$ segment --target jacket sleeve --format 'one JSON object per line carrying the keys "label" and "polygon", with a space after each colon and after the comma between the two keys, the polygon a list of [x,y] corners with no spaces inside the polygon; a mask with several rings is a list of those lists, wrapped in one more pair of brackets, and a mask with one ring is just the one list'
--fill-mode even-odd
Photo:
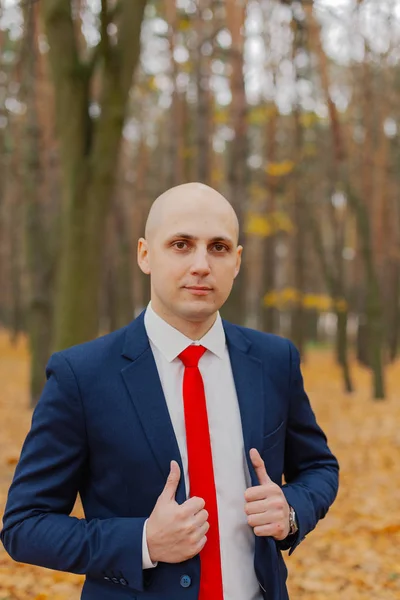
{"label": "jacket sleeve", "polygon": [[144,590],[144,580],[142,566],[142,540],[145,518],[114,518],[86,520],[69,516],[73,508],[78,492],[83,486],[88,470],[88,451],[83,407],[77,380],[68,360],[63,353],[56,353],[51,357],[46,370],[47,382],[33,415],[31,428],[25,441],[10,490],[3,520],[2,541],[7,552],[17,561],[63,571],[86,575],[95,578],[112,580],[115,576],[122,583],[139,591]]}
{"label": "jacket sleeve", "polygon": [[289,342],[290,349],[291,367],[289,393],[289,410],[286,439],[284,474],[286,484],[282,488],[288,503],[295,509],[299,529],[297,533],[278,543],[279,548],[283,550],[290,549],[290,555],[308,533],[314,529],[319,519],[323,518],[336,497],[338,485],[339,464],[327,446],[327,438],[317,423],[307,395],[304,389],[303,380],[300,368],[300,354],[293,344]]}

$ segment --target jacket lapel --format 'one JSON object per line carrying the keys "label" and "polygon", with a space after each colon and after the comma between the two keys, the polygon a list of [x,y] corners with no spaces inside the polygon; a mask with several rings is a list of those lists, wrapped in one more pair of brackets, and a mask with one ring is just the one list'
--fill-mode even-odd
{"label": "jacket lapel", "polygon": [[170,460],[176,460],[181,468],[181,476],[176,496],[177,503],[183,503],[186,499],[186,494],[182,463],[179,449],[168,410],[154,358],[149,343],[144,324],[144,312],[137,319],[130,324],[127,330],[124,348],[122,354],[133,361],[121,370],[122,375],[142,426],[165,481],[170,471]]}
{"label": "jacket lapel", "polygon": [[[158,465],[165,480],[170,472],[170,460],[175,459],[183,472],[182,461],[157,369],[145,329],[144,312],[128,326],[122,355],[132,360],[121,372],[131,398]],[[237,326],[224,321],[223,322],[240,411],[246,457],[251,479],[253,485],[258,485],[257,477],[249,455],[250,449],[254,447],[261,451],[263,431],[265,404],[262,367],[261,361],[249,353],[251,342],[243,334]],[[179,503],[186,501],[185,478],[181,476],[176,498]]]}
{"label": "jacket lapel", "polygon": [[243,335],[238,327],[227,322],[223,321],[231,364],[238,400],[241,418],[246,458],[253,486],[258,485],[258,479],[250,459],[249,452],[252,447],[261,451],[263,431],[265,404],[262,367],[262,362],[249,353],[251,342]]}
{"label": "jacket lapel", "polygon": [[[263,436],[265,409],[268,398],[264,395],[263,372],[263,364],[258,358],[250,354],[251,342],[241,331],[238,327],[224,321],[224,326],[240,410],[247,464],[249,469],[251,480],[253,486],[259,485],[258,479],[250,459],[249,452],[253,447],[261,451]],[[277,597],[275,590],[277,583],[273,577],[265,577],[265,565],[271,565],[271,572],[276,573],[278,568],[276,545],[272,537],[255,537],[255,551],[254,564],[258,579],[264,583],[266,590],[267,597],[275,598],[280,597],[279,592]]]}

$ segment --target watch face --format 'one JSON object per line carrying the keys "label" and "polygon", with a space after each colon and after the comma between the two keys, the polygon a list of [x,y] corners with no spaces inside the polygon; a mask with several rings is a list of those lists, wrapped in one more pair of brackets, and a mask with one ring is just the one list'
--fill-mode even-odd
{"label": "watch face", "polygon": [[298,529],[296,521],[296,518],[294,509],[292,507],[290,508],[289,519],[290,531],[292,534],[296,532]]}

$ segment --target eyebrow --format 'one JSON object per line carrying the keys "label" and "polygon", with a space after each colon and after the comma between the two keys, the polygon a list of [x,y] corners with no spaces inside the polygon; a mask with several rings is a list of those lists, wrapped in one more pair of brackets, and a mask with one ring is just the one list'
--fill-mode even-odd
{"label": "eyebrow", "polygon": [[[180,238],[189,240],[193,241],[197,241],[200,239],[199,238],[191,234],[186,233],[182,232],[179,232],[172,235],[170,239],[176,238]],[[229,244],[233,244],[233,242],[231,238],[224,236],[216,236],[212,238],[210,238],[209,242],[224,242]]]}

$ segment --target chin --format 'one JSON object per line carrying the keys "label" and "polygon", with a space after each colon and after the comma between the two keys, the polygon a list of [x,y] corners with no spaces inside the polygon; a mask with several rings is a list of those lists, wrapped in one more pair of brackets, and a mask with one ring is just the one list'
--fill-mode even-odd
{"label": "chin", "polygon": [[219,310],[215,303],[204,302],[204,300],[193,300],[192,302],[188,303],[181,307],[181,312],[184,317],[193,320],[202,320],[209,317]]}

